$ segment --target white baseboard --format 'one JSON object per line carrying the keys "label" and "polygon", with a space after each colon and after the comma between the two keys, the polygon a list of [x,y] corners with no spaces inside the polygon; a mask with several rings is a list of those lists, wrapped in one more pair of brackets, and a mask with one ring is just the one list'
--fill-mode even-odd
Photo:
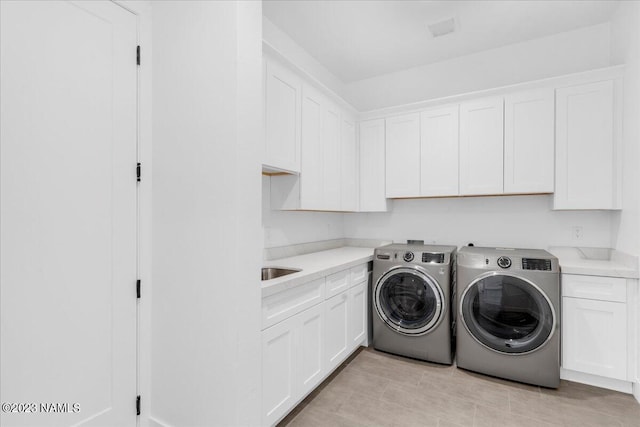
{"label": "white baseboard", "polygon": [[146,424],[150,427],[171,427],[170,425],[157,419],[153,417],[149,417],[148,420],[148,424]]}
{"label": "white baseboard", "polygon": [[560,373],[561,379],[590,385],[634,395],[638,400],[638,397],[635,393],[640,394],[640,390],[634,392],[634,386],[632,382],[609,378],[561,368]]}
{"label": "white baseboard", "polygon": [[633,395],[638,402],[639,404],[640,402],[640,380],[637,380],[633,385]]}

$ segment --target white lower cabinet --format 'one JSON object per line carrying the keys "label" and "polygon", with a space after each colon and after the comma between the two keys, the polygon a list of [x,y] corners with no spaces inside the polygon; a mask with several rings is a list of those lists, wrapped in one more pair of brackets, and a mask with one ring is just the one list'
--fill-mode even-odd
{"label": "white lower cabinet", "polygon": [[296,365],[294,381],[299,396],[303,396],[321,382],[326,371],[324,361],[324,312],[322,304],[319,304],[299,314],[296,342],[297,340],[298,351],[295,359]]}
{"label": "white lower cabinet", "polygon": [[626,380],[627,375],[627,330],[626,325],[627,315],[625,303],[564,297],[563,302],[564,313],[563,320],[563,368],[615,379]]}
{"label": "white lower cabinet", "polygon": [[296,348],[294,336],[295,332],[296,317],[292,317],[267,329],[262,332],[262,362],[263,381],[262,385],[263,407],[263,425],[272,425],[289,410],[296,400],[294,377],[295,377],[295,352]]}
{"label": "white lower cabinet", "polygon": [[348,357],[355,349],[367,340],[367,287],[368,269],[365,263],[263,298],[262,365],[263,378],[262,385],[262,425],[274,425]]}
{"label": "white lower cabinet", "polygon": [[319,304],[262,331],[263,363],[263,425],[272,425],[288,412],[299,399],[314,388],[323,378],[325,373],[323,352],[324,340],[324,315],[323,304]]}
{"label": "white lower cabinet", "polygon": [[363,282],[349,289],[349,295],[348,300],[350,305],[349,336],[350,348],[355,348],[363,342],[367,335],[367,282]]}
{"label": "white lower cabinet", "polygon": [[[562,274],[562,368],[581,375],[588,374],[611,380],[629,381],[631,377],[630,372],[629,347],[634,342],[635,330],[634,321],[627,308],[628,299],[627,295],[631,293],[630,281],[624,278]],[[581,378],[567,378],[577,380]],[[593,381],[587,377],[586,381]]]}
{"label": "white lower cabinet", "polygon": [[349,310],[348,301],[348,292],[346,291],[325,301],[325,313],[326,325],[325,338],[326,346],[325,359],[329,369],[334,369],[342,362],[347,355],[349,348],[348,314]]}

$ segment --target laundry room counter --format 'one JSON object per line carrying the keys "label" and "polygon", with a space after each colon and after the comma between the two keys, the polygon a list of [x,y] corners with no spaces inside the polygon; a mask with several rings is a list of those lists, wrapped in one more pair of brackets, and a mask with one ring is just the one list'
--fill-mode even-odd
{"label": "laundry room counter", "polygon": [[268,261],[264,263],[264,267],[275,267],[301,269],[302,271],[277,278],[269,280],[262,281],[262,297],[268,296],[316,279],[324,277],[342,270],[372,261],[375,247],[354,247],[347,246],[333,249],[332,249]]}
{"label": "laundry room counter", "polygon": [[638,258],[634,256],[608,248],[589,248],[567,247],[550,247],[548,251],[558,258],[562,273],[567,274],[614,277],[636,279],[640,277],[638,270]]}

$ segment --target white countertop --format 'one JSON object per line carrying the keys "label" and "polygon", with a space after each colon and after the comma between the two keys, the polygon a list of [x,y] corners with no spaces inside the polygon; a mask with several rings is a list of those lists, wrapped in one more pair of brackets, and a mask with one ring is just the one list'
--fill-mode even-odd
{"label": "white countertop", "polygon": [[301,269],[302,271],[281,277],[265,281],[262,281],[262,297],[268,296],[296,286],[334,273],[351,267],[371,261],[373,257],[374,248],[354,247],[347,246],[338,248],[280,259],[265,262],[264,267],[283,267],[288,268]]}
{"label": "white countertop", "polygon": [[564,247],[552,247],[548,250],[558,258],[562,273],[567,274],[614,277],[635,279],[639,278],[638,267],[638,258],[634,256],[606,248],[586,248]]}

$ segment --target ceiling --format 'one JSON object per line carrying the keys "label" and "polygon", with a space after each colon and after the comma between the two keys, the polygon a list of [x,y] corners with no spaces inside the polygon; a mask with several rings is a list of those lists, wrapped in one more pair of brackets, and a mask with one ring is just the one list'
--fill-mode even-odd
{"label": "ceiling", "polygon": [[[343,82],[348,83],[417,66],[433,63],[481,51],[563,32],[608,21],[620,1],[598,1],[545,1],[541,0],[479,1],[363,1],[265,0],[263,4],[263,14]],[[452,17],[456,19],[456,32],[434,39],[427,29],[427,24]]]}

